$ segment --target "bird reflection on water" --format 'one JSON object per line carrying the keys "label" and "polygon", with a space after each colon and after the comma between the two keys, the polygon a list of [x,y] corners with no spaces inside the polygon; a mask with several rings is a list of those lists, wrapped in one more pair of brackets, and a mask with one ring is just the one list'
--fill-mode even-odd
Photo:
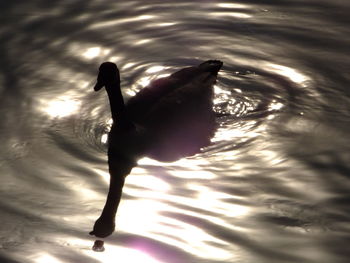
{"label": "bird reflection on water", "polygon": [[209,60],[197,66],[185,68],[172,74],[168,77],[156,80],[142,90],[125,104],[121,92],[119,71],[115,63],[107,62],[101,64],[96,84],[93,90],[98,91],[105,86],[109,98],[113,122],[112,128],[108,136],[108,162],[110,177],[109,191],[106,202],[100,217],[96,221],[90,234],[102,238],[111,235],[115,228],[115,217],[122,194],[125,178],[137,164],[137,160],[143,156],[148,156],[161,161],[174,161],[182,157],[192,155],[199,152],[201,148],[209,144],[216,127],[212,102],[213,98],[213,86],[216,81],[217,75],[223,64],[220,60]]}

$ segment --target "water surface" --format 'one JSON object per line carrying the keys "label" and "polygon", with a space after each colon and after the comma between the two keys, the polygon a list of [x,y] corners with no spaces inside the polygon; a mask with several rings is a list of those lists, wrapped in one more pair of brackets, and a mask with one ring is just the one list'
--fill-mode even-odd
{"label": "water surface", "polygon": [[[349,1],[302,0],[285,1],[128,1],[123,3],[99,1],[37,1],[1,3],[0,54],[0,136],[1,150],[0,165],[0,262],[58,263],[69,262],[123,262],[138,263],[291,262],[344,263],[349,261],[350,219],[349,203],[350,147],[349,137],[350,99],[348,90],[350,61],[349,56]],[[214,103],[219,127],[210,145],[199,154],[170,163],[162,163],[144,157],[128,177],[117,219],[117,231],[105,241],[106,252],[97,253],[90,250],[94,240],[88,235],[103,206],[107,190],[106,135],[111,124],[107,94],[93,92],[98,65],[105,60],[117,63],[121,73],[123,92],[126,100],[154,79],[171,73],[183,67],[195,65],[207,59],[219,59],[225,62],[215,87]]]}

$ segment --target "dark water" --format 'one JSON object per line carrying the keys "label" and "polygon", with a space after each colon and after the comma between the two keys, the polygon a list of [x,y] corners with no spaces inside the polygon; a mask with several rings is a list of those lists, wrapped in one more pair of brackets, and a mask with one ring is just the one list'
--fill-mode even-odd
{"label": "dark water", "polygon": [[[349,0],[240,1],[97,1],[39,1],[0,1],[0,56],[1,60],[0,91],[0,152],[0,261],[45,263],[80,262],[176,263],[203,262],[311,262],[333,263],[348,262],[350,238],[350,198],[349,79],[350,59]],[[94,240],[88,234],[104,203],[107,190],[106,137],[110,123],[109,105],[105,94],[92,91],[99,64],[107,60],[117,63],[121,72],[124,95],[127,100],[151,80],[208,59],[219,59],[225,62],[215,87],[215,109],[220,127],[210,145],[198,155],[171,163],[160,163],[144,157],[128,177],[117,219],[117,231],[105,241],[106,252],[97,253],[90,250]]]}

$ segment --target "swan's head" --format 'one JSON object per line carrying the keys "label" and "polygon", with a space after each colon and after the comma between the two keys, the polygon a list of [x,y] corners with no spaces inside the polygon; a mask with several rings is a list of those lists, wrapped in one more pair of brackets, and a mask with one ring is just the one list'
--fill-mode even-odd
{"label": "swan's head", "polygon": [[99,90],[103,87],[107,85],[112,85],[118,83],[119,83],[120,79],[119,75],[119,71],[115,63],[109,62],[105,62],[100,65],[97,80],[97,82],[94,88],[95,92]]}

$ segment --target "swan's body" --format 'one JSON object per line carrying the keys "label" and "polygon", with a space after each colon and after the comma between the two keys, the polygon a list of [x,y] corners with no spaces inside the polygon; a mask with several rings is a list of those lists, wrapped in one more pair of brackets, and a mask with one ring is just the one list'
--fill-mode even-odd
{"label": "swan's body", "polygon": [[[106,86],[110,101],[113,119],[116,124],[113,128],[110,134],[110,147],[123,149],[125,155],[132,155],[137,158],[141,155],[146,155],[158,160],[165,161],[172,161],[177,159],[182,156],[187,156],[198,152],[200,148],[208,144],[215,128],[215,117],[212,109],[213,91],[213,85],[216,80],[218,72],[222,66],[222,62],[218,61],[207,61],[198,66],[185,68],[170,75],[170,76],[153,81],[150,85],[144,88],[124,105],[122,99],[119,86],[114,82],[113,87]],[[138,126],[137,135],[128,133],[123,136],[134,136],[131,141],[120,135],[113,136],[119,132],[118,125],[119,119],[124,124],[130,121]],[[128,143],[127,147],[122,144]],[[117,79],[119,82],[119,75]]]}
{"label": "swan's body", "polygon": [[[158,126],[161,121],[171,121],[173,117],[180,116],[180,118],[185,117],[187,111],[192,111],[199,104],[212,104],[212,87],[216,80],[217,74],[223,63],[219,61],[208,61],[197,66],[185,68],[172,74],[168,77],[159,79],[152,82],[148,87],[144,88],[135,96],[129,100],[126,106],[130,119],[135,122],[143,125],[152,127],[154,125]],[[202,105],[206,107],[210,105]]]}
{"label": "swan's body", "polygon": [[215,129],[215,117],[212,107],[213,85],[216,81],[217,75],[223,63],[216,60],[209,60],[197,66],[185,68],[172,74],[168,77],[153,81],[150,85],[143,89],[125,104],[120,89],[120,81],[119,72],[115,64],[108,62],[101,64],[97,83],[94,89],[97,91],[105,86],[109,97],[113,121],[113,125],[109,135],[108,163],[111,177],[110,188],[106,203],[101,216],[95,223],[94,230],[90,233],[100,237],[106,237],[114,231],[114,219],[121,196],[124,179],[136,164],[136,159],[141,156],[146,155],[162,161],[173,161],[183,156],[187,156],[198,152],[200,148],[208,144]]}

